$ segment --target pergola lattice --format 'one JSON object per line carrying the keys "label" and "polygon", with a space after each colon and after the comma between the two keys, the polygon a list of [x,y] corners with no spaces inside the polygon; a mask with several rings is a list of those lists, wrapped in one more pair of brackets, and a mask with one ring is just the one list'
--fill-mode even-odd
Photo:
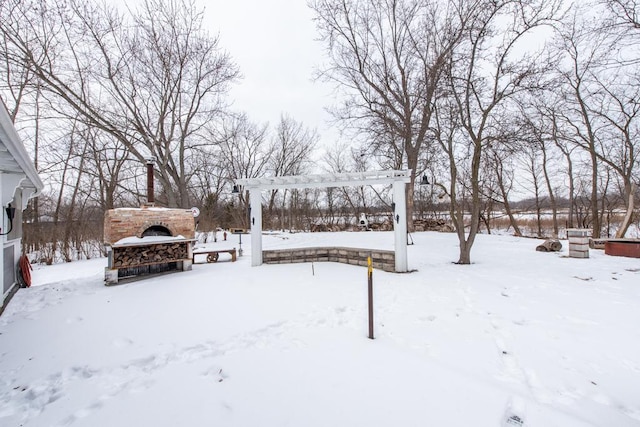
{"label": "pergola lattice", "polygon": [[262,191],[277,189],[335,187],[355,186],[381,184],[393,184],[393,198],[395,209],[393,215],[395,259],[395,272],[408,272],[407,245],[406,202],[405,189],[406,184],[410,182],[411,170],[392,170],[390,171],[381,171],[329,174],[237,179],[236,183],[249,191],[250,205],[251,210],[250,217],[252,266],[258,266],[263,263],[262,250]]}

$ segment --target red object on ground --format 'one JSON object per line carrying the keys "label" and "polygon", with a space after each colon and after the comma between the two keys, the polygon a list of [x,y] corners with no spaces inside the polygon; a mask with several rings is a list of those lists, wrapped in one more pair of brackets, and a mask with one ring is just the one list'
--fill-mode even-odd
{"label": "red object on ground", "polygon": [[616,239],[612,239],[605,242],[605,254],[613,256],[622,256],[627,257],[640,258],[640,240],[630,240]]}
{"label": "red object on ground", "polygon": [[26,287],[31,287],[31,275],[32,267],[27,256],[26,255],[22,255],[19,260],[19,271],[22,277],[22,281]]}

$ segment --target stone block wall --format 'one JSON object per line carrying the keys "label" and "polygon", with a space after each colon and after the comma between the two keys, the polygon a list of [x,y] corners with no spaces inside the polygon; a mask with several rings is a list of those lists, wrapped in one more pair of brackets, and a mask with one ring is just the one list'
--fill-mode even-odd
{"label": "stone block wall", "polygon": [[335,247],[317,247],[315,248],[303,248],[272,250],[267,250],[263,251],[263,262],[269,264],[301,263],[302,262],[336,262],[353,265],[367,266],[367,258],[371,255],[373,267],[384,271],[395,272],[395,252],[387,250],[376,250],[357,248]]}
{"label": "stone block wall", "polygon": [[567,234],[569,242],[569,256],[573,258],[589,258],[589,247],[590,229],[567,229]]}
{"label": "stone block wall", "polygon": [[148,207],[141,208],[124,208],[108,210],[105,214],[104,223],[104,244],[113,244],[126,237],[142,237],[142,233],[148,228],[154,226],[161,226],[167,228],[173,237],[181,235],[185,238],[190,239],[195,238],[195,222],[191,210]]}

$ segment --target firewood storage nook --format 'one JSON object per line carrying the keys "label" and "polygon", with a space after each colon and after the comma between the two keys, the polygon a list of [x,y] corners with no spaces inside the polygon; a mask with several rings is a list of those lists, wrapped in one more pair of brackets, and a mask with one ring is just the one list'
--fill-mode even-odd
{"label": "firewood storage nook", "polygon": [[109,210],[105,213],[104,228],[104,243],[107,249],[108,265],[105,270],[105,285],[117,284],[120,279],[178,270],[182,271],[191,270],[193,257],[192,246],[195,236],[195,227],[193,215],[190,210],[152,207],[144,206],[140,208],[125,208]]}

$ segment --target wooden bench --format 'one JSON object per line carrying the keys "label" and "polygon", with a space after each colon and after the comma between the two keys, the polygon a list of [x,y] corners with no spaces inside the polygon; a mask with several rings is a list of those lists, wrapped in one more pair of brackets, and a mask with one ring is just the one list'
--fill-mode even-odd
{"label": "wooden bench", "polygon": [[229,253],[231,256],[231,262],[235,262],[237,258],[235,247],[231,249],[205,250],[199,251],[193,251],[193,262],[195,265],[195,259],[196,255],[207,255],[207,263],[214,263],[218,261],[220,253]]}

